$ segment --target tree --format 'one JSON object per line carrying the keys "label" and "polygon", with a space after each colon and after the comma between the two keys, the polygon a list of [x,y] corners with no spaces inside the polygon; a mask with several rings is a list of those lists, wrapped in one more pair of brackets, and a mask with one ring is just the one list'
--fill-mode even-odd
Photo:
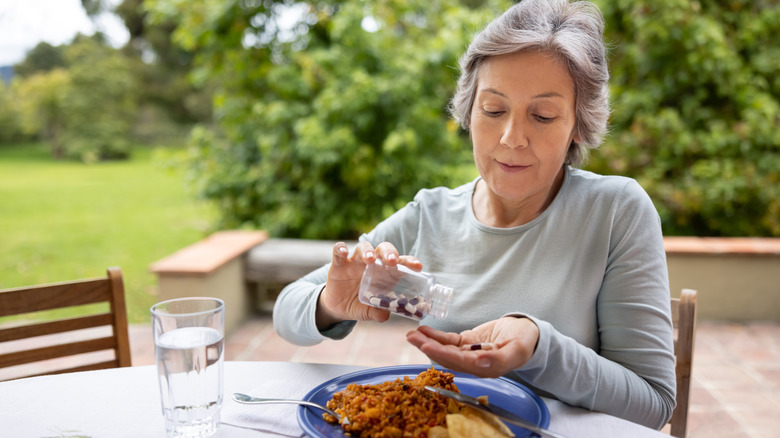
{"label": "tree", "polygon": [[66,115],[66,125],[63,134],[66,156],[88,162],[106,159],[126,158],[130,148],[130,132],[135,115],[134,82],[127,60],[118,51],[91,38],[77,37],[66,53],[68,64],[69,85],[65,101]]}
{"label": "tree", "polygon": [[53,46],[46,42],[40,42],[32,49],[27,53],[24,60],[14,66],[14,73],[21,77],[27,77],[36,73],[47,72],[57,68],[65,68],[64,50],[64,46]]}
{"label": "tree", "polygon": [[140,78],[138,90],[138,97],[141,102],[161,108],[176,123],[188,124],[208,121],[211,116],[211,86],[206,82],[201,81],[195,83],[189,79],[194,54],[173,43],[171,36],[176,27],[177,16],[157,20],[153,22],[147,19],[147,13],[143,6],[144,0],[123,0],[116,8],[116,12],[123,20],[130,34],[130,40],[124,49],[125,54],[135,61],[132,68],[136,76]]}
{"label": "tree", "polygon": [[[457,77],[457,60],[474,30],[508,3],[496,1],[487,16],[451,2],[437,1],[334,2],[208,1],[146,0],[151,24],[175,16],[181,21],[173,37],[184,49],[197,53],[193,77],[207,77],[219,84],[215,99],[216,130],[203,127],[194,131],[193,167],[203,195],[219,203],[223,227],[253,226],[268,229],[275,235],[314,238],[353,238],[408,202],[419,188],[463,182],[473,174],[457,170],[464,165],[472,169],[468,139],[448,117],[445,110]],[[297,25],[285,28],[281,19],[299,15]]]}
{"label": "tree", "polygon": [[59,68],[46,72],[37,73],[19,82],[18,103],[20,109],[23,131],[30,135],[38,135],[49,143],[53,157],[60,160],[66,156],[66,152],[62,137],[66,124],[66,102],[70,86],[70,78],[64,69]]}
{"label": "tree", "polygon": [[612,42],[611,69],[611,89],[614,109],[610,136],[602,148],[594,153],[590,168],[603,173],[618,173],[636,177],[654,200],[661,216],[665,233],[710,236],[780,236],[780,67],[780,46],[776,43],[780,29],[780,4],[775,1],[750,0],[681,2],[676,0],[611,1],[598,1],[607,20],[607,39]]}
{"label": "tree", "polygon": [[25,138],[26,135],[22,126],[22,118],[18,88],[15,84],[7,85],[2,81],[0,81],[0,144],[15,142]]}

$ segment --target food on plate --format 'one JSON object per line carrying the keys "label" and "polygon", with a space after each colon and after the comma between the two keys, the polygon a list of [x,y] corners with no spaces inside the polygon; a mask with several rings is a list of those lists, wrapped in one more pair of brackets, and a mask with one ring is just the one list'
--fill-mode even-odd
{"label": "food on plate", "polygon": [[[491,437],[512,437],[512,433],[504,424],[490,415],[462,405],[441,395],[425,390],[425,386],[432,386],[460,392],[454,383],[454,374],[431,367],[419,374],[413,379],[407,376],[391,381],[373,385],[350,384],[342,391],[336,392],[326,406],[335,411],[342,417],[341,428],[351,436],[358,436],[362,438],[404,438],[408,437],[451,438],[461,438],[482,436]],[[330,423],[337,423],[336,418],[328,414],[323,414],[323,418]]]}
{"label": "food on plate", "polygon": [[[494,416],[489,413],[485,412],[469,407],[464,407],[458,414],[448,414],[446,418],[447,428],[446,427],[447,435],[439,435],[438,438],[471,438],[475,437],[490,438],[498,438],[513,437],[514,435],[511,431],[504,423]],[[433,437],[429,433],[429,438]]]}
{"label": "food on plate", "polygon": [[[444,426],[450,400],[423,388],[427,385],[458,391],[454,383],[454,374],[437,370],[432,367],[412,379],[407,376],[392,381],[374,385],[349,384],[343,391],[336,392],[326,406],[349,420],[349,424],[342,422],[341,426],[343,430],[355,436],[366,437],[413,437],[426,436],[429,428],[438,425]],[[327,421],[335,423],[334,417],[324,413],[323,418]]]}

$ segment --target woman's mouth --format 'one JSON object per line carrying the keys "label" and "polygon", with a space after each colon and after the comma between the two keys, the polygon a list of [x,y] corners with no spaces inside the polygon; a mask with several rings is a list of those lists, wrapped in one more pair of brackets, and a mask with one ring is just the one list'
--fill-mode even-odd
{"label": "woman's mouth", "polygon": [[517,164],[511,164],[498,161],[497,162],[498,164],[500,169],[505,172],[510,173],[514,173],[522,171],[530,167],[530,166],[521,165]]}

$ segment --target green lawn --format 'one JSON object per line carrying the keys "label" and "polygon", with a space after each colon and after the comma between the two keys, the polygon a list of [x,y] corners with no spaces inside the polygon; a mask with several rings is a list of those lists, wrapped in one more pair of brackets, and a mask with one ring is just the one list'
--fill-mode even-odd
{"label": "green lawn", "polygon": [[148,271],[150,264],[202,238],[207,234],[215,216],[213,207],[197,201],[185,186],[182,176],[162,166],[161,151],[138,148],[130,160],[88,165],[76,162],[56,162],[51,159],[45,146],[40,143],[14,146],[0,145],[0,289],[19,286],[99,276],[104,275],[107,266],[119,266],[123,269],[130,323],[149,321],[148,309],[156,300],[156,277]]}

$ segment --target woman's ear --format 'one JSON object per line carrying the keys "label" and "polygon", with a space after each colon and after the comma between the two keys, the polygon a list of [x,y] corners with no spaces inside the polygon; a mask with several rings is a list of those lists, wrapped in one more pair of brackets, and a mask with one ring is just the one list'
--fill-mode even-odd
{"label": "woman's ear", "polygon": [[575,144],[577,144],[581,143],[579,133],[575,125],[572,130],[572,139],[570,145],[577,143]]}

